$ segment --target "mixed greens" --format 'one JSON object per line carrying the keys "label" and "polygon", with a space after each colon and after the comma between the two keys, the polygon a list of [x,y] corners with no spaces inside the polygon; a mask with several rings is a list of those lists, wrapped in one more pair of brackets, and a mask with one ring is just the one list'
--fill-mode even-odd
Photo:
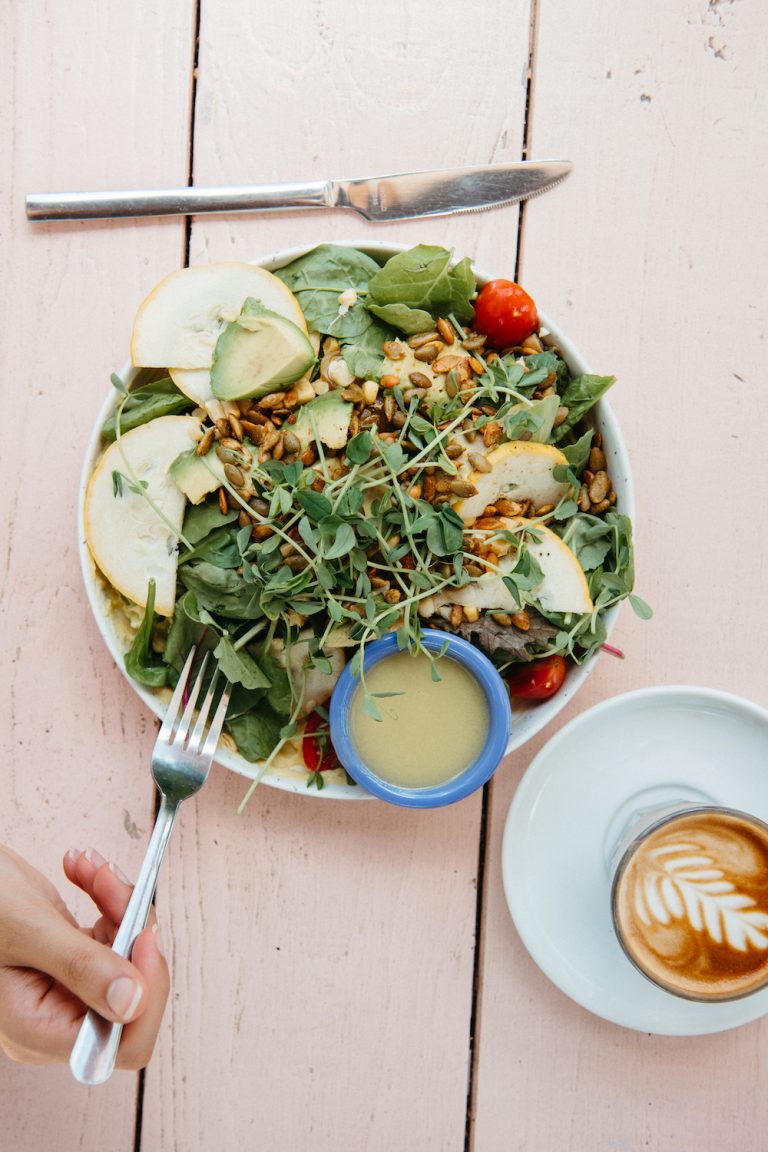
{"label": "mixed greens", "polygon": [[[295,761],[306,715],[320,713],[346,660],[360,676],[365,643],[393,630],[400,648],[419,652],[422,627],[438,627],[465,637],[488,653],[500,671],[556,653],[581,664],[605,642],[605,609],[628,596],[641,616],[649,610],[633,593],[632,524],[617,506],[601,439],[586,417],[614,378],[573,374],[547,335],[533,330],[518,345],[493,349],[475,322],[476,281],[469,258],[454,264],[449,250],[422,245],[379,263],[358,250],[323,244],[274,273],[297,302],[306,327],[292,364],[313,338],[318,353],[298,380],[265,366],[263,320],[276,307],[248,296],[218,322],[209,363],[226,383],[226,398],[188,388],[190,370],[166,364],[142,369],[102,432],[121,455],[112,471],[113,500],[149,501],[149,513],[174,528],[173,515],[156,495],[158,477],[135,468],[127,434],[162,418],[197,420],[196,439],[164,470],[161,482],[183,500],[182,524],[170,544],[176,586],[172,611],[156,615],[154,579],[148,581],[143,618],[125,660],[130,676],[153,689],[175,683],[191,644],[211,650],[234,689],[226,726],[240,753],[264,771],[289,748]],[[257,373],[260,386],[239,385],[237,371]],[[376,700],[368,694],[365,707],[375,716]],[[95,561],[111,577],[91,540]],[[238,360],[226,359],[236,343]]]}

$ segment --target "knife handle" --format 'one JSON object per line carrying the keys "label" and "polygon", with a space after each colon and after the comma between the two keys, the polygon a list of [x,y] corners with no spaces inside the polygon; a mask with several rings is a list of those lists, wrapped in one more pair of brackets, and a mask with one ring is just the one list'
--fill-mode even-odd
{"label": "knife handle", "polygon": [[26,199],[26,217],[33,221],[75,220],[176,215],[194,215],[208,213],[234,213],[254,211],[273,211],[297,208],[330,208],[335,206],[334,186],[330,181],[213,188],[187,188],[159,190],[30,194]]}

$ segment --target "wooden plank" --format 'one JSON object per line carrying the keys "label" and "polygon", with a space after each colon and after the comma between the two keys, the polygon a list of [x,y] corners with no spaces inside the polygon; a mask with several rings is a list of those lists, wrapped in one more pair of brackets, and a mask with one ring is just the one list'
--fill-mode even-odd
{"label": "wooden plank", "polygon": [[[182,222],[32,226],[24,220],[24,195],[31,191],[186,182],[194,7],[188,0],[176,0],[141,13],[114,2],[65,5],[40,2],[3,6],[0,17],[4,64],[0,72],[0,214],[0,304],[6,437],[0,463],[2,490],[2,704],[5,758],[0,787],[0,835],[64,889],[60,860],[69,845],[96,845],[129,872],[137,870],[147,839],[153,800],[146,764],[155,728],[108,656],[88,611],[79,570],[75,518],[79,476],[86,439],[109,386],[109,373],[126,359],[132,311],[146,289],[183,258]],[[122,1074],[102,1090],[80,1090],[64,1068],[31,1069],[0,1060],[0,1121],[4,1146],[38,1152],[52,1147],[133,1149],[137,1077]],[[72,907],[89,916],[86,903],[67,892]]]}
{"label": "wooden plank", "polygon": [[[759,617],[768,549],[765,534],[756,530],[764,451],[763,375],[766,289],[765,136],[766,12],[760,6],[718,3],[678,6],[639,3],[580,5],[552,0],[540,6],[532,121],[532,154],[569,156],[577,167],[560,194],[530,204],[524,222],[522,278],[542,307],[561,322],[596,368],[619,376],[613,403],[628,441],[638,493],[638,589],[655,607],[654,621],[643,625],[626,609],[616,634],[627,660],[604,659],[564,719],[613,694],[649,684],[689,682],[727,689],[768,705]],[[482,1004],[474,1141],[476,1151],[527,1150],[758,1146],[768,1117],[758,1054],[767,1034],[764,1022],[724,1035],[698,1039],[658,1038],[618,1029],[582,1011],[548,983],[526,954],[507,915],[498,864],[504,820],[519,776],[545,738],[541,736],[497,774],[493,789],[482,967]]]}
{"label": "wooden plank", "polygon": [[[266,1147],[300,1149],[464,1148],[480,797],[439,813],[412,814],[375,803],[329,802],[261,790],[240,820],[234,815],[244,785],[219,772],[196,806],[183,813],[159,901],[172,925],[174,1000],[158,1058],[146,1075],[143,1144],[148,1148],[183,1148],[256,1141]],[[495,1],[480,12],[468,2],[416,5],[391,3],[379,22],[364,5],[259,5],[259,20],[245,21],[233,0],[204,0],[202,15],[195,137],[195,180],[198,184],[364,174],[520,157],[525,99],[524,75],[528,49],[528,4]],[[442,242],[509,271],[514,265],[518,212],[511,211],[379,228],[333,213],[198,220],[191,237],[191,262],[260,254],[294,244],[340,239]]]}

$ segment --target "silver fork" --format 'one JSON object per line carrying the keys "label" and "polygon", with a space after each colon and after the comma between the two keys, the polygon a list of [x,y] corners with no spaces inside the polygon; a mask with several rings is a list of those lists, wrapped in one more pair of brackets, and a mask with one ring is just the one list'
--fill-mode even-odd
{"label": "silver fork", "polygon": [[[219,668],[215,671],[191,732],[193,717],[203,682],[208,658],[207,653],[184,707],[184,693],[195,656],[194,647],[190,652],[170,702],[152,753],[152,774],[162,797],[154,828],[140,873],[112,947],[119,955],[129,958],[135,939],[146,926],[160,868],[180,803],[199,791],[208,776],[224,721],[231,688],[226,682],[206,736],[206,723],[218,688]],[[103,1083],[112,1075],[123,1026],[106,1020],[92,1009],[85,1016],[70,1056],[70,1070],[79,1082],[90,1085]]]}

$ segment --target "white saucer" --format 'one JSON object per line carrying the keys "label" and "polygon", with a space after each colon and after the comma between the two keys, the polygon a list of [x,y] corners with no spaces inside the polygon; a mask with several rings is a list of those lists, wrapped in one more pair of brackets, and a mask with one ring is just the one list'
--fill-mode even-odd
{"label": "white saucer", "polygon": [[715,803],[746,811],[768,821],[768,711],[732,695],[697,687],[659,687],[617,696],[587,711],[565,726],[537,755],[521,781],[507,816],[502,851],[504,888],[512,917],[526,948],[544,973],[567,995],[591,1012],[622,1026],[650,1033],[693,1036],[724,1031],[768,1014],[768,989],[731,1002],[701,1004],[678,998],[656,987],[636,970],[623,953],[612,931],[606,840],[616,813],[637,792],[672,784],[706,794]]}

